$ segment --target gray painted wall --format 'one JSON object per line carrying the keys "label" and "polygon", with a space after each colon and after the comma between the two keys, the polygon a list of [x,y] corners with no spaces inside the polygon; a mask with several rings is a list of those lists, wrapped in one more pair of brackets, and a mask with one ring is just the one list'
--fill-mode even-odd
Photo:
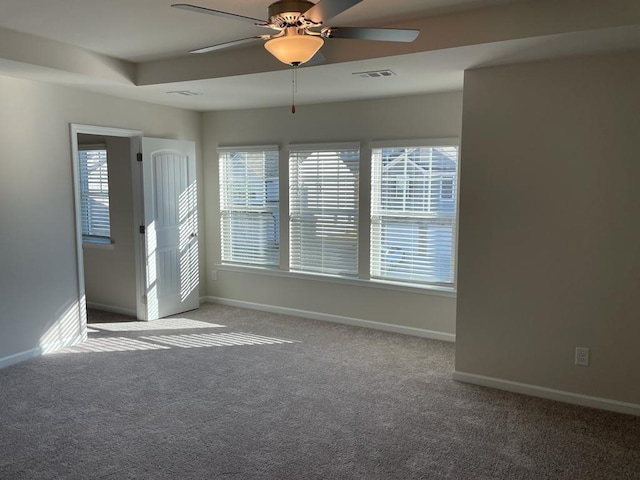
{"label": "gray painted wall", "polygon": [[[414,291],[410,292],[356,285],[348,285],[310,279],[293,278],[221,269],[217,273],[217,280],[211,280],[211,271],[219,268],[221,257],[219,219],[218,160],[216,149],[220,146],[232,146],[277,144],[281,147],[298,143],[361,142],[364,159],[369,157],[369,141],[459,137],[461,127],[462,93],[444,93],[369,101],[361,101],[316,105],[299,105],[296,114],[292,115],[289,108],[276,108],[204,113],[203,137],[205,154],[206,252],[207,294],[213,297],[372,321],[451,334],[455,333],[455,298]],[[361,204],[369,195],[370,164],[366,160],[360,171]],[[286,155],[280,155],[281,188],[287,189],[286,172],[288,167]],[[360,264],[368,264],[367,241],[360,244]],[[369,220],[361,215],[362,231],[368,232]],[[286,249],[286,234],[281,232],[281,248]]]}
{"label": "gray painted wall", "polygon": [[[640,404],[640,365],[637,354],[640,331],[640,311],[637,300],[640,289],[640,201],[638,147],[640,125],[640,53],[627,53],[470,71],[465,74],[461,188],[456,370],[581,394]],[[574,366],[574,350],[578,345],[591,348],[591,367]]]}
{"label": "gray painted wall", "polygon": [[199,143],[201,114],[197,113],[114,98],[57,86],[0,76],[0,90],[12,93],[2,96],[0,107],[0,287],[0,360],[45,346],[53,346],[78,333],[77,304],[77,275],[70,131],[70,123],[97,125],[143,130],[148,136],[195,140]]}

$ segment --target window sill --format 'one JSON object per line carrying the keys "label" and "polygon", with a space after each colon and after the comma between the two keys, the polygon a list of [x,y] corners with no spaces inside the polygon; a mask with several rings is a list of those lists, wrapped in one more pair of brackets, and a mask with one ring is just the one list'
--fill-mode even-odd
{"label": "window sill", "polygon": [[106,250],[115,250],[115,244],[110,240],[95,240],[83,239],[82,246],[84,248]]}
{"label": "window sill", "polygon": [[285,271],[274,268],[227,264],[218,264],[214,265],[215,270],[261,275],[297,279],[305,279],[313,281],[317,281],[361,287],[372,288],[410,293],[438,296],[452,298],[456,298],[458,292],[453,288],[436,286],[411,284],[403,284],[399,282],[384,281],[377,279],[365,280],[367,279],[352,279],[334,276]]}

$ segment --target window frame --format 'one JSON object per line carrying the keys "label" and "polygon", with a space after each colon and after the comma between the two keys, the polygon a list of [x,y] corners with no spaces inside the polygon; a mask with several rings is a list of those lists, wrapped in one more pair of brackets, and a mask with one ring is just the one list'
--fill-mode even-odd
{"label": "window frame", "polygon": [[[220,259],[222,265],[230,265],[251,268],[278,269],[280,264],[280,253],[282,241],[282,232],[281,228],[282,222],[282,218],[280,192],[280,185],[282,178],[279,159],[281,150],[279,145],[275,145],[225,146],[217,148],[218,162],[219,213],[220,243]],[[223,198],[225,191],[222,184],[224,172],[222,162],[222,156],[231,153],[266,153],[271,152],[275,153],[278,178],[278,185],[276,193],[278,199],[274,207],[269,208],[265,205],[260,205],[253,209],[244,207],[236,209],[227,208],[226,210],[230,215],[234,212],[242,214],[256,214],[258,215],[270,212],[276,212],[277,224],[275,228],[277,237],[276,242],[276,263],[239,261],[231,259],[225,259],[225,234],[223,225],[224,219],[225,203]]]}
{"label": "window frame", "polygon": [[[113,248],[111,209],[111,194],[109,176],[109,162],[108,147],[106,143],[95,144],[80,144],[77,149],[78,163],[78,178],[80,190],[79,193],[80,217],[80,229],[83,245],[98,248]],[[107,182],[106,180],[108,205],[107,204],[109,236],[91,234],[91,224],[87,233],[85,233],[85,218],[83,214],[83,205],[85,202],[85,198],[90,198],[88,183],[84,181],[82,171],[87,168],[83,166],[83,161],[81,157],[81,152],[87,152],[91,151],[104,151],[107,175]]]}
{"label": "window frame", "polygon": [[[374,202],[375,188],[373,184],[374,176],[372,171],[370,182],[369,210],[370,214],[370,224],[369,257],[370,281],[387,284],[402,285],[426,289],[444,289],[448,291],[457,291],[457,282],[459,219],[459,206],[460,194],[459,190],[460,178],[460,138],[452,137],[438,138],[384,141],[373,141],[369,143],[370,155],[370,171],[374,169],[374,150],[390,148],[444,147],[457,147],[457,168],[453,184],[453,192],[455,192],[454,215],[452,223],[453,232],[451,250],[452,272],[452,283],[409,280],[404,280],[397,278],[375,276],[371,275],[373,259],[373,231]],[[440,192],[444,189],[444,177],[439,183]]]}
{"label": "window frame", "polygon": [[[457,251],[458,245],[460,162],[460,143],[458,138],[448,137],[414,140],[328,143],[300,144],[290,144],[280,147],[278,151],[280,156],[279,171],[280,194],[279,201],[280,223],[280,261],[278,267],[232,263],[220,260],[214,264],[214,270],[246,273],[294,279],[306,279],[314,281],[356,286],[366,288],[382,289],[453,298],[457,297]],[[372,193],[371,184],[372,150],[378,148],[418,147],[416,146],[458,146],[458,168],[455,185],[456,190],[455,215],[454,223],[455,233],[453,249],[454,269],[454,285],[442,285],[426,283],[416,283],[393,280],[383,280],[369,277],[371,258],[370,246]],[[290,267],[290,196],[290,151],[300,149],[357,149],[359,153],[359,171],[357,236],[358,273],[356,277],[335,275],[317,272],[310,272],[295,270]],[[219,147],[218,151],[265,147],[229,147]],[[218,238],[222,241],[221,233]]]}
{"label": "window frame", "polygon": [[[289,272],[299,274],[307,274],[337,278],[358,279],[359,269],[360,207],[360,177],[362,158],[362,150],[359,142],[344,142],[342,143],[298,144],[290,144],[287,148],[288,180],[288,187],[289,195],[288,199],[289,214],[288,218],[289,238]],[[350,226],[354,226],[355,234],[355,241],[353,247],[355,251],[355,269],[352,273],[348,270],[340,271],[329,266],[321,265],[316,269],[310,268],[295,268],[293,260],[294,253],[293,224],[297,218],[294,208],[292,191],[297,187],[293,185],[292,160],[292,154],[298,152],[311,152],[316,153],[333,151],[356,152],[350,159],[357,159],[356,163],[357,171],[355,175],[353,198],[354,206],[351,210],[351,215],[354,219]],[[325,209],[337,212],[343,208],[337,207]]]}

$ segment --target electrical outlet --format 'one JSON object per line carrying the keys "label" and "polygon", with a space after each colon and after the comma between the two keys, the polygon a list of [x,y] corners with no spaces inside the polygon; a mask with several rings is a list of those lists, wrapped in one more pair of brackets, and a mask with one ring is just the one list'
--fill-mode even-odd
{"label": "electrical outlet", "polygon": [[590,353],[589,348],[583,347],[576,347],[575,352],[575,365],[584,366],[589,366],[590,360]]}
{"label": "electrical outlet", "polygon": [[215,270],[212,270],[211,275],[211,280],[216,281],[217,279],[217,270],[213,269]]}

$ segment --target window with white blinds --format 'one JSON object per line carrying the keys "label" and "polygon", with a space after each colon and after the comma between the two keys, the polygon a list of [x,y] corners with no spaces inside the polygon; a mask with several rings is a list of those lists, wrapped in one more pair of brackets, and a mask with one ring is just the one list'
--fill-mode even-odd
{"label": "window with white blinds", "polygon": [[370,278],[413,283],[423,283],[450,286],[454,285],[458,170],[458,146],[430,146],[422,147],[372,148]]}
{"label": "window with white blinds", "polygon": [[290,270],[297,271],[351,277],[356,277],[358,272],[358,202],[359,180],[359,148],[356,144],[313,147],[308,146],[292,147],[289,154],[290,169],[289,173],[290,189]]}
{"label": "window with white blinds", "polygon": [[102,242],[106,243],[110,242],[109,183],[108,178],[107,150],[105,146],[80,146],[78,151],[80,176],[80,203],[82,230],[83,239],[87,241]]}
{"label": "window with white blinds", "polygon": [[255,148],[238,148],[219,151],[219,166],[222,258],[223,262],[268,266],[279,266],[279,184],[278,161],[279,155],[277,146]]}

